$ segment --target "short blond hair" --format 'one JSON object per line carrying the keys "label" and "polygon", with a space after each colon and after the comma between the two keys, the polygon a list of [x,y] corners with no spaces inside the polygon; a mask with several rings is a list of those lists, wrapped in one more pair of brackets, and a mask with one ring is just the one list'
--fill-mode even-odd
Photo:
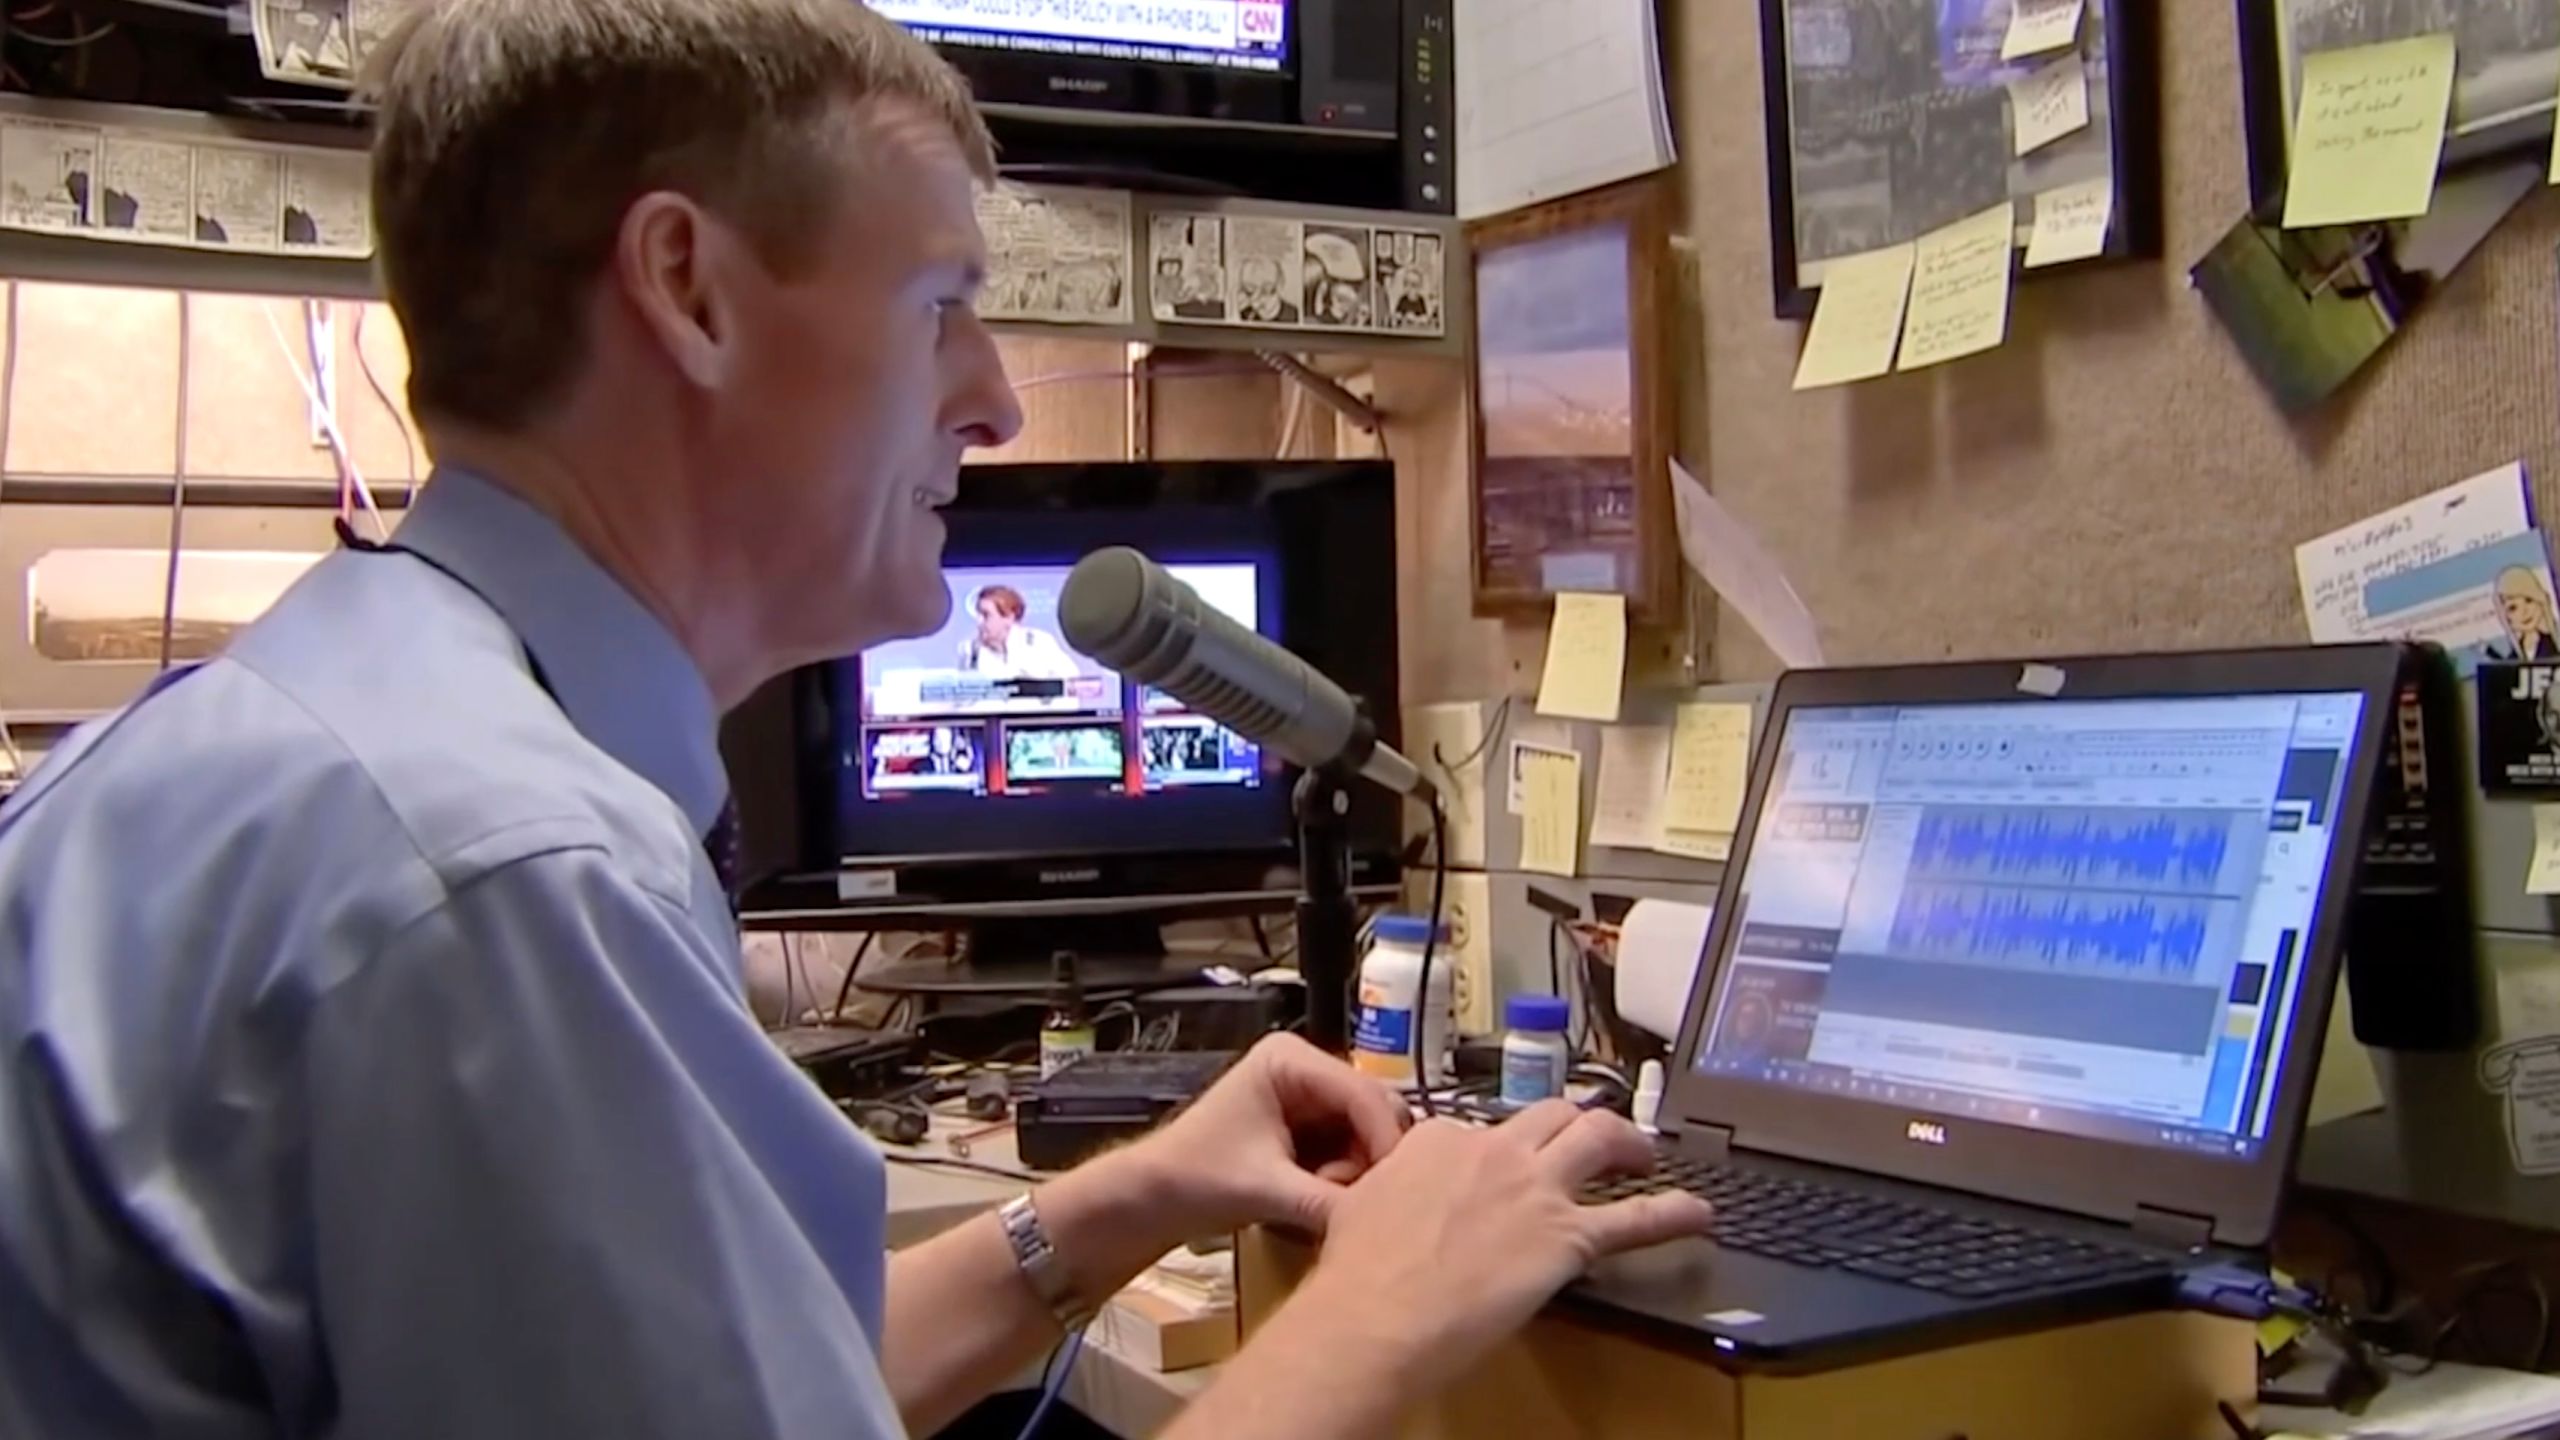
{"label": "short blond hair", "polygon": [[749,233],[766,262],[787,273],[810,260],[843,171],[845,106],[882,98],[910,101],[948,123],[982,182],[994,174],[994,146],[962,79],[920,40],[857,0],[416,0],[369,58],[364,89],[378,104],[371,183],[380,274],[411,351],[410,401],[415,413],[507,429],[521,426],[567,389],[584,358],[586,289],[607,264],[628,206],[652,190],[683,192]]}

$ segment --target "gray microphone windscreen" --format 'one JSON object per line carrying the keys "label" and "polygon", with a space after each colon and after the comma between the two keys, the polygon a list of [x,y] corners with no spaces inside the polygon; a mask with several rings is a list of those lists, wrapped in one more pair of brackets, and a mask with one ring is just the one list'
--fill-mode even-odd
{"label": "gray microphone windscreen", "polygon": [[1352,744],[1358,712],[1347,694],[1286,650],[1203,601],[1195,590],[1134,549],[1115,547],[1090,554],[1073,568],[1058,601],[1061,628],[1072,647],[1134,681],[1161,690],[1247,739],[1270,747],[1295,764],[1312,767],[1333,762]]}

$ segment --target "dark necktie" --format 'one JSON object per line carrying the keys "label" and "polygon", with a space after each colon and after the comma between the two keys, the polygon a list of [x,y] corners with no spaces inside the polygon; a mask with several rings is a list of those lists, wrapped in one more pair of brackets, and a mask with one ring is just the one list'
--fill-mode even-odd
{"label": "dark necktie", "polygon": [[740,829],[738,812],[733,794],[724,800],[716,818],[704,838],[704,846],[712,868],[733,912],[737,909],[740,896]]}

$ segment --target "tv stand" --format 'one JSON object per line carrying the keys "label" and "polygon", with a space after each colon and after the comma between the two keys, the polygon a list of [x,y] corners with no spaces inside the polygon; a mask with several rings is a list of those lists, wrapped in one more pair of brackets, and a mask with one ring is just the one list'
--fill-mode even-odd
{"label": "tv stand", "polygon": [[1053,955],[1062,950],[1077,954],[1079,982],[1087,995],[1151,991],[1196,983],[1207,957],[1169,957],[1158,917],[1138,912],[1089,916],[980,918],[964,926],[959,956],[906,960],[863,973],[860,988],[881,993],[954,996],[1016,996],[1046,994],[1051,982]]}

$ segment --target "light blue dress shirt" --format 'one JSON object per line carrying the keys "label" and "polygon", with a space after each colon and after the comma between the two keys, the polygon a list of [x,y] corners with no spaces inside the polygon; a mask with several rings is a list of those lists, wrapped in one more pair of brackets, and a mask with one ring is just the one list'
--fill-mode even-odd
{"label": "light blue dress shirt", "polygon": [[762,1036],[743,999],[737,934],[699,841],[725,795],[710,693],[672,634],[545,518],[494,484],[448,472],[431,484],[396,536],[470,584],[403,553],[331,555],[217,658],[72,738],[0,812],[0,1437],[427,1437],[456,1440],[895,1436],[902,1432],[877,1368],[884,1268],[882,1160]]}

